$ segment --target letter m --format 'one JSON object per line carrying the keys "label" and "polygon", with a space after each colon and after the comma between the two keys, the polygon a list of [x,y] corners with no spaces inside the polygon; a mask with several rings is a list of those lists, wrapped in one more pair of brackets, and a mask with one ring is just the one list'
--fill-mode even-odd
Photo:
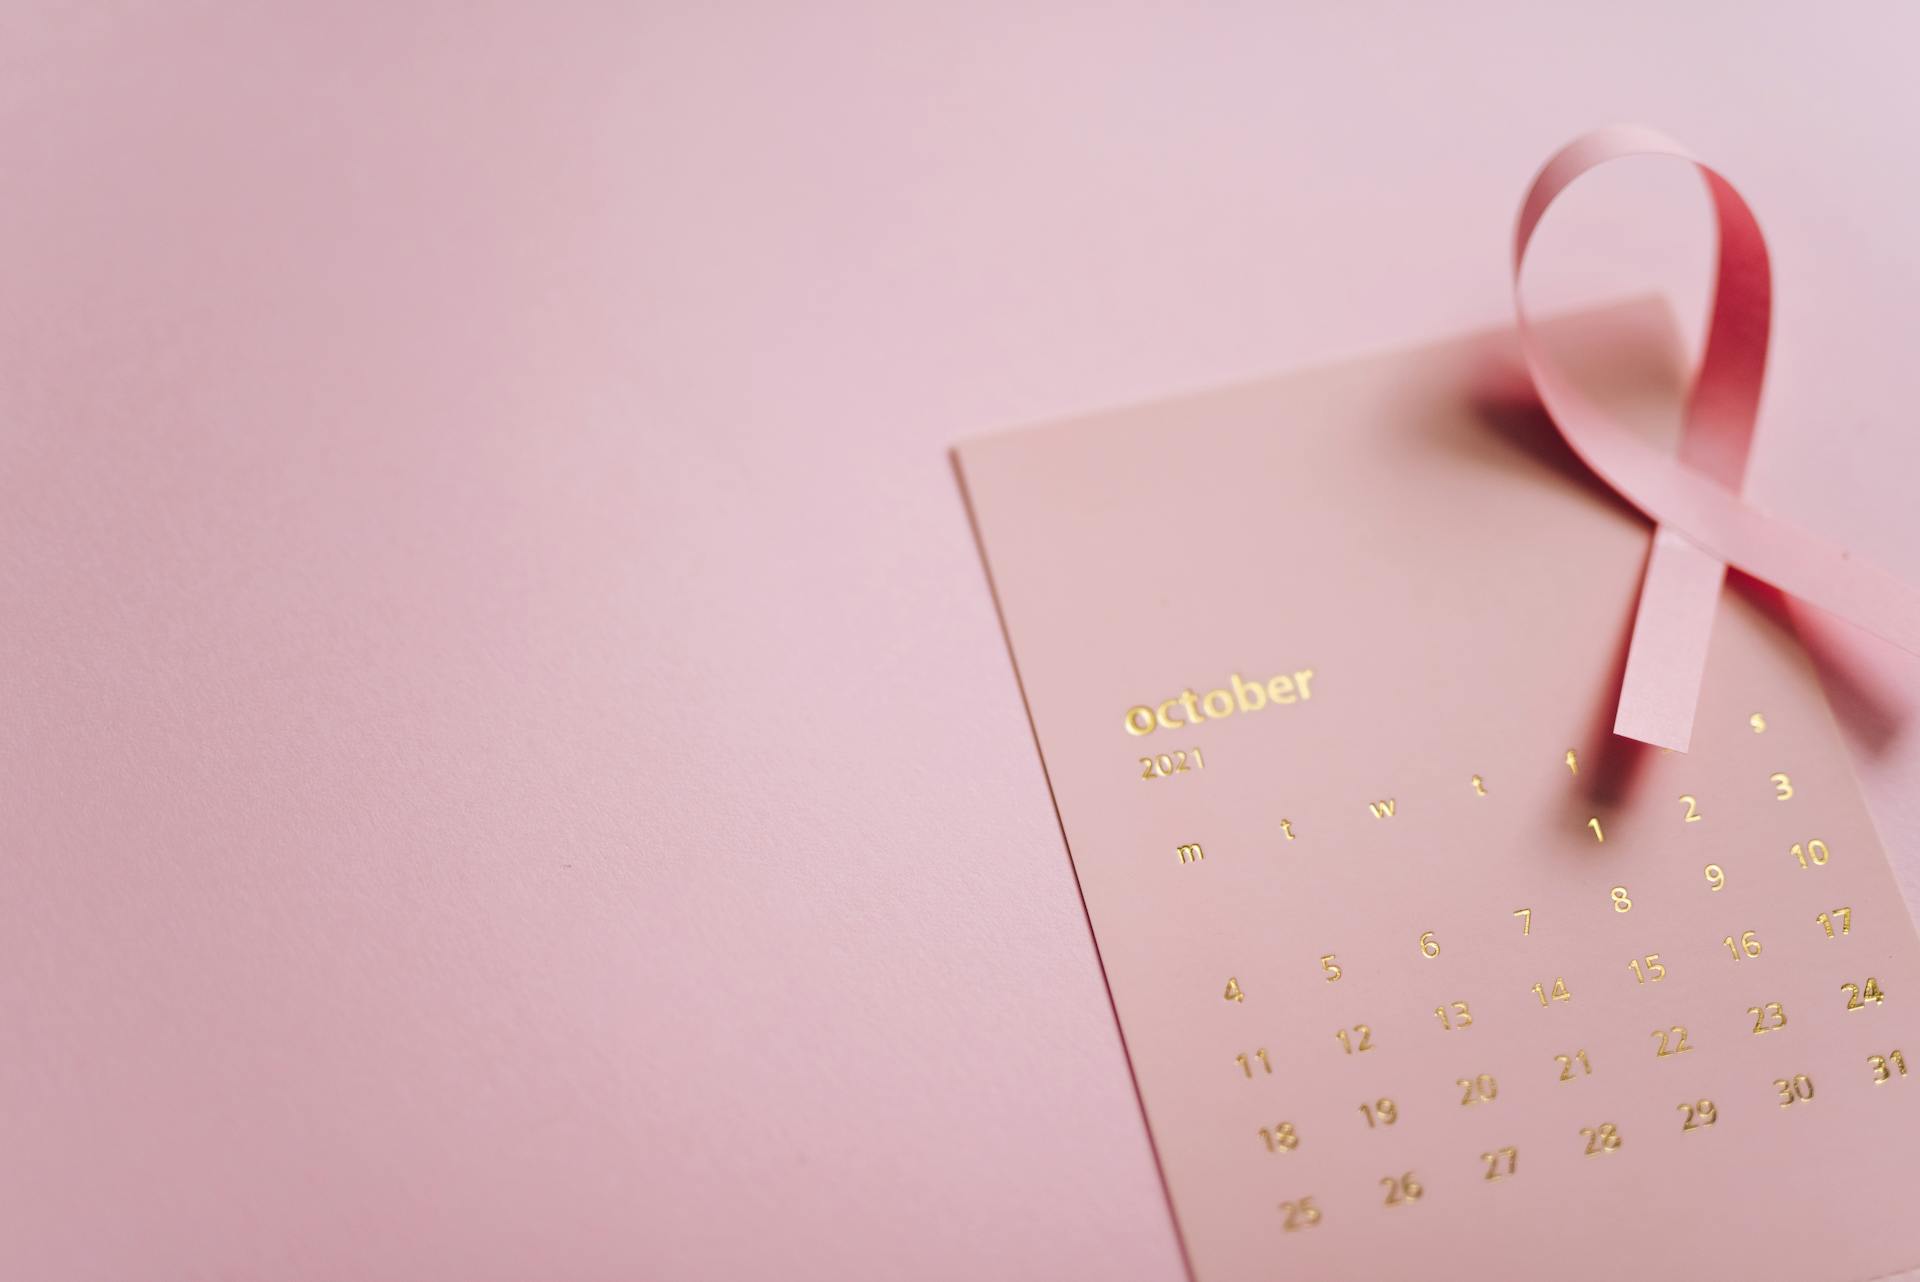
{"label": "letter m", "polygon": [[1395,814],[1395,808],[1396,804],[1394,799],[1390,798],[1382,801],[1369,802],[1368,807],[1373,817],[1377,819],[1392,818]]}
{"label": "letter m", "polygon": [[1205,858],[1202,848],[1198,843],[1182,844],[1177,849],[1177,855],[1180,863],[1185,864],[1199,861]]}

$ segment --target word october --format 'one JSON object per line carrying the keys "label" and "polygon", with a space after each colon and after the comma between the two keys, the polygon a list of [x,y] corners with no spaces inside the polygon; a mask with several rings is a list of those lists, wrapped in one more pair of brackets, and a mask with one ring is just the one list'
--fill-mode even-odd
{"label": "word october", "polygon": [[1307,669],[1273,677],[1265,683],[1245,683],[1237,672],[1230,677],[1231,689],[1214,689],[1200,697],[1191,688],[1154,706],[1141,705],[1130,708],[1126,714],[1126,729],[1130,735],[1145,736],[1157,729],[1171,729],[1229,716],[1236,710],[1243,712],[1258,711],[1270,704],[1291,704],[1311,697],[1310,683],[1315,671]]}

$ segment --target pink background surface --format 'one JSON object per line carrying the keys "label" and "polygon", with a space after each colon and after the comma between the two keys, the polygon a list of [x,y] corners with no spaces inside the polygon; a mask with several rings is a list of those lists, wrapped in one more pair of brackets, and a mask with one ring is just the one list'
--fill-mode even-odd
{"label": "pink background surface", "polygon": [[[1624,117],[1660,125],[1727,172],[1759,210],[1776,253],[1776,348],[1749,493],[1919,579],[1911,301],[1920,278],[1910,7],[1863,3],[1820,17],[1631,3],[1564,20],[1526,6],[1452,6],[1426,15],[1159,6],[800,7],[25,5],[0,15],[0,711],[0,1275],[57,1278],[1179,1277],[1178,1251],[1053,813],[945,451],[960,436],[1502,321],[1512,210],[1536,163],[1578,129]],[[1585,183],[1542,234],[1540,304],[1667,284],[1696,302],[1707,271],[1706,210],[1690,175],[1658,167]],[[1920,891],[1920,750],[1853,708],[1863,779],[1912,903]],[[1858,648],[1894,704],[1920,693],[1915,663]]]}

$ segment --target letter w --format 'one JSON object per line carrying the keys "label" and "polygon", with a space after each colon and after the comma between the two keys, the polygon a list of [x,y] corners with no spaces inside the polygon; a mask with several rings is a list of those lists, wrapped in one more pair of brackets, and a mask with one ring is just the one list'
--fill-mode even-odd
{"label": "letter w", "polygon": [[1368,807],[1374,818],[1379,819],[1394,817],[1396,801],[1390,798],[1383,801],[1368,802]]}

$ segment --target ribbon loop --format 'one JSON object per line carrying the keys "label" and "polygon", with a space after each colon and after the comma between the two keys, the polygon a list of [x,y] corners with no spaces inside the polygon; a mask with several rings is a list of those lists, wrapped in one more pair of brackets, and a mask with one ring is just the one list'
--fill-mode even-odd
{"label": "ribbon loop", "polygon": [[[1568,445],[1603,481],[1657,524],[1635,619],[1615,733],[1681,751],[1687,748],[1719,592],[1727,564],[1920,655],[1920,592],[1835,545],[1760,512],[1741,497],[1766,363],[1771,307],[1771,271],[1765,240],[1750,208],[1729,181],[1664,135],[1641,127],[1618,126],[1585,134],[1557,152],[1538,173],[1521,206],[1514,243],[1513,284],[1523,356],[1546,410]],[[1705,350],[1688,401],[1679,457],[1665,455],[1591,402],[1547,362],[1530,327],[1520,287],[1526,252],[1541,218],[1556,197],[1583,174],[1610,160],[1646,155],[1673,157],[1694,165],[1708,186],[1719,235],[1717,276]]]}

